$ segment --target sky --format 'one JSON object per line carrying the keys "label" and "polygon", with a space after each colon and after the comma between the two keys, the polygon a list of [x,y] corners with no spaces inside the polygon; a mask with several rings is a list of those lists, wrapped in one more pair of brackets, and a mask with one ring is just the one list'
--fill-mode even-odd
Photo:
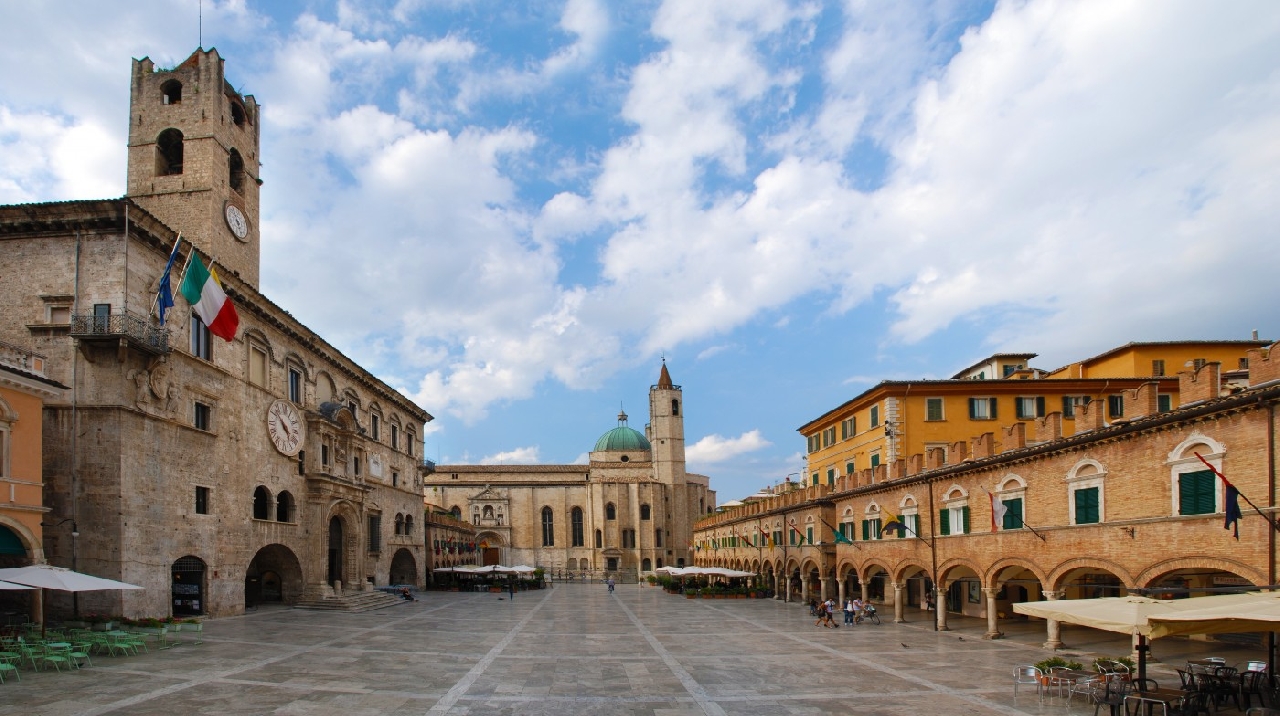
{"label": "sky", "polygon": [[261,291],[436,417],[425,434],[425,454],[440,463],[580,463],[622,409],[641,430],[663,359],[684,393],[688,469],[710,476],[722,502],[804,471],[804,438],[795,429],[885,379],[944,378],[994,352],[1038,352],[1031,365],[1049,370],[1131,341],[1280,338],[1280,240],[1280,4],[1262,1],[933,2],[494,0],[140,1],[5,3],[0,34],[0,204],[120,197],[125,187],[130,57],[175,66],[199,46],[220,51],[230,83],[262,104]]}

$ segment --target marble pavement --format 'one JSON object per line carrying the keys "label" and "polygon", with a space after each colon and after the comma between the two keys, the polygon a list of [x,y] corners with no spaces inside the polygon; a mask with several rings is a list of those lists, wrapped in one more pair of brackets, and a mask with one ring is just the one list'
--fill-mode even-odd
{"label": "marble pavement", "polygon": [[[545,590],[519,593],[514,601],[495,594],[427,592],[416,602],[364,614],[340,614],[277,608],[206,622],[202,642],[129,657],[94,656],[93,667],[69,673],[23,671],[21,684],[12,680],[0,687],[0,715],[213,714],[379,715],[384,714],[652,714],[658,716],[764,714],[921,714],[942,712],[970,714],[1092,714],[1081,699],[1037,698],[1034,690],[1012,697],[1012,668],[1042,659],[1043,623],[1009,624],[1009,639],[983,641],[984,621],[959,619],[952,632],[934,632],[925,613],[913,612],[908,623],[833,629],[816,628],[805,607],[771,600],[688,600],[648,586],[623,585],[611,596],[603,585],[561,584]],[[1257,651],[1200,642],[1164,640],[1155,647],[1166,663],[1152,667],[1155,678],[1178,683],[1170,668],[1188,656],[1225,652],[1231,663],[1261,656]],[[1063,629],[1073,653],[1124,654],[1124,641],[1095,631]]]}

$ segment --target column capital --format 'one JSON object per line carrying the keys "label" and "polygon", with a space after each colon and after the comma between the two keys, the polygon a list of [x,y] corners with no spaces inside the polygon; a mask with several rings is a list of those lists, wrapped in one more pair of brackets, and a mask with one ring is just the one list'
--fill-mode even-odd
{"label": "column capital", "polygon": [[982,590],[985,596],[989,598],[995,598],[1000,591],[1000,587],[983,587]]}
{"label": "column capital", "polygon": [[1042,592],[1046,600],[1057,600],[1063,598],[1065,595],[1065,590],[1044,590]]}

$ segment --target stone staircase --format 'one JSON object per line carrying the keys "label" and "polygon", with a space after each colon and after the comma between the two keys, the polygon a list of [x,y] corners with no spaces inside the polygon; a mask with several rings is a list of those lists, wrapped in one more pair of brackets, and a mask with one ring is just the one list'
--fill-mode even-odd
{"label": "stone staircase", "polygon": [[374,590],[375,591],[350,591],[337,595],[332,594],[324,595],[304,595],[293,607],[303,609],[350,612],[363,612],[390,607],[405,602],[401,598],[388,593]]}

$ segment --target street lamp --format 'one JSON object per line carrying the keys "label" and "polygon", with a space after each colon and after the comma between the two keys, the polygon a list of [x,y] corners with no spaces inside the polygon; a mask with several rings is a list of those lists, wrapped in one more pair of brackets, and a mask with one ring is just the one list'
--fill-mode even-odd
{"label": "street lamp", "polygon": [[[77,539],[79,536],[78,526],[75,518],[66,518],[56,523],[52,524],[41,522],[40,526],[46,528],[55,528],[67,523],[71,522],[71,568],[74,572],[78,568],[77,559]],[[73,615],[78,618],[79,614],[78,601],[78,594],[72,591],[73,609]]]}

